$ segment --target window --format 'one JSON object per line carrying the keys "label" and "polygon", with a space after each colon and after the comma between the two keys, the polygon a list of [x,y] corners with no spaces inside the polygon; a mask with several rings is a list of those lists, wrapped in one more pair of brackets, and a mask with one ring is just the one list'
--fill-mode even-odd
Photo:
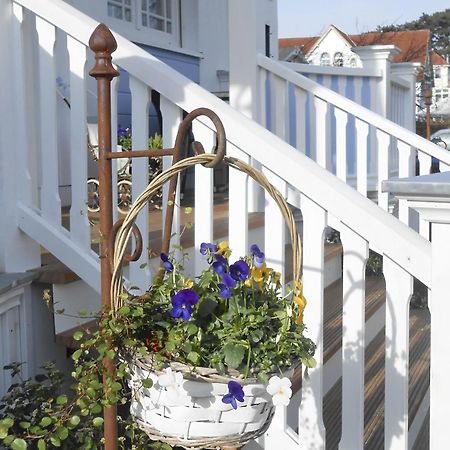
{"label": "window", "polygon": [[168,33],[172,33],[173,22],[172,9],[172,0],[140,0],[141,8],[141,20],[142,26],[148,27],[160,31]]}
{"label": "window", "polygon": [[350,67],[356,67],[357,65],[356,57],[352,57],[350,60]]}
{"label": "window", "polygon": [[320,65],[327,66],[331,65],[330,64],[330,57],[329,53],[325,52],[321,54],[320,59]]}
{"label": "window", "polygon": [[343,65],[344,60],[343,55],[341,52],[336,52],[334,55],[333,65],[338,67],[342,67]]}
{"label": "window", "polygon": [[434,78],[437,79],[441,78],[441,68],[438,67],[434,69]]}
{"label": "window", "polygon": [[115,19],[124,20],[128,22],[132,22],[132,8],[131,4],[132,0],[108,0],[108,16],[115,18]]}

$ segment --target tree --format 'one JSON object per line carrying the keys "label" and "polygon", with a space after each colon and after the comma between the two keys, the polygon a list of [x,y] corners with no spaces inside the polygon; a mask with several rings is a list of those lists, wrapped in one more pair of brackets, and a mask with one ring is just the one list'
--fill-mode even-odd
{"label": "tree", "polygon": [[450,9],[436,12],[430,15],[425,13],[422,14],[419,19],[399,25],[378,26],[376,31],[381,32],[390,32],[409,30],[429,29],[431,32],[431,42],[432,48],[443,56],[450,58]]}

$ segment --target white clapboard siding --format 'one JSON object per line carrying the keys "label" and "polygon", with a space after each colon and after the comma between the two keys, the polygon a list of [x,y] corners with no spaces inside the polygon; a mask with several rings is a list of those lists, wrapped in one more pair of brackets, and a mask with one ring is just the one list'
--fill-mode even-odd
{"label": "white clapboard siding", "polygon": [[55,83],[56,75],[54,54],[55,38],[55,26],[36,16],[36,29],[38,34],[39,48],[39,77],[40,121],[41,137],[40,141],[41,149],[41,200],[42,216],[56,224],[61,224],[61,203],[59,195],[59,180],[57,136],[56,91]]}
{"label": "white clapboard siding", "polygon": [[338,108],[334,108],[334,112],[336,120],[336,174],[338,178],[345,182],[347,181],[347,130],[348,114],[344,111]]}
{"label": "white clapboard siding", "polygon": [[342,280],[343,286],[342,352],[342,434],[339,446],[339,450],[351,450],[363,449],[364,425],[364,359],[365,337],[365,267],[369,252],[368,243],[355,232],[343,224],[340,233],[343,250],[343,276]]}
{"label": "white clapboard siding", "polygon": [[71,100],[70,119],[70,145],[71,161],[76,161],[76,164],[70,164],[71,176],[71,195],[70,222],[71,238],[85,250],[90,249],[91,244],[90,239],[90,226],[87,214],[87,197],[86,180],[88,179],[87,164],[88,152],[86,135],[86,88],[85,77],[86,47],[82,44],[69,36],[67,37],[67,47],[69,55]]}
{"label": "white clapboard siding", "polygon": [[[249,250],[248,233],[248,194],[249,177],[247,174],[229,167],[229,245],[235,255],[247,255]],[[238,159],[248,163],[249,159],[247,155],[231,143],[227,143],[227,155]]]}
{"label": "white clapboard siding", "polygon": [[[148,148],[149,129],[148,126],[149,120],[148,111],[150,94],[148,86],[133,76],[130,76],[131,106],[132,104],[132,123],[133,149],[138,150],[144,150]],[[141,231],[143,248],[142,255],[136,263],[130,265],[130,281],[132,285],[138,287],[143,291],[147,289],[149,284],[149,278],[148,265],[142,270],[141,265],[148,263],[149,241],[148,205],[145,206],[139,214],[136,220],[136,224]],[[135,197],[141,193],[148,185],[148,158],[133,158],[132,191],[132,195]]]}
{"label": "white clapboard siding", "polygon": [[325,450],[325,429],[323,421],[323,399],[324,395],[323,382],[323,348],[324,290],[324,233],[327,222],[327,215],[326,211],[306,196],[301,196],[301,208],[303,220],[303,271],[304,295],[308,303],[305,310],[304,321],[308,325],[307,336],[315,342],[316,346],[315,358],[317,363],[316,367],[309,370],[309,377],[302,380],[302,398],[299,411],[299,438],[305,450]]}
{"label": "white clapboard siding", "polygon": [[383,271],[386,283],[386,299],[385,382],[385,448],[392,450],[408,450],[408,411],[409,354],[409,302],[413,288],[413,277],[389,258],[383,257]]}
{"label": "white clapboard siding", "polygon": [[369,128],[367,123],[355,118],[356,144],[357,159],[356,163],[357,183],[357,189],[362,195],[367,196],[367,178],[368,156],[368,148],[367,141]]}
{"label": "white clapboard siding", "polygon": [[[206,243],[213,242],[213,169],[204,167],[199,164],[195,166],[195,218],[194,222],[195,230],[194,237],[195,235],[195,273],[198,274],[207,267],[207,261],[199,251],[201,243],[206,242]],[[215,145],[216,140],[215,133],[211,127],[211,122],[206,117],[202,117],[193,121],[192,128],[195,140],[199,142],[203,145],[205,152],[211,153]]]}
{"label": "white clapboard siding", "polygon": [[306,112],[305,110],[307,102],[307,93],[303,90],[295,87],[295,94],[296,116],[296,148],[302,152],[302,153],[306,153]]}
{"label": "white clapboard siding", "polygon": [[[182,118],[182,110],[176,105],[166,99],[165,97],[161,96],[160,101],[160,107],[162,119],[162,128],[163,148],[172,148],[174,147],[179,125],[180,125]],[[180,226],[180,210],[179,206],[175,206],[173,213],[173,220],[171,234],[171,249],[178,247],[180,244],[180,235],[181,231]],[[168,198],[169,182],[167,182],[163,187],[163,224],[165,224],[166,211]],[[174,199],[170,199],[177,205],[180,205],[180,186],[181,174],[178,177],[177,187]],[[162,162],[163,171],[167,169],[172,165],[172,156],[164,156]],[[186,176],[185,172],[182,176]]]}
{"label": "white clapboard siding", "polygon": [[380,182],[389,179],[389,158],[390,140],[390,136],[380,130],[376,130],[376,134],[378,151],[378,181],[379,179],[378,188],[378,205],[386,211],[388,210],[389,202],[389,194],[386,192],[382,192]]}

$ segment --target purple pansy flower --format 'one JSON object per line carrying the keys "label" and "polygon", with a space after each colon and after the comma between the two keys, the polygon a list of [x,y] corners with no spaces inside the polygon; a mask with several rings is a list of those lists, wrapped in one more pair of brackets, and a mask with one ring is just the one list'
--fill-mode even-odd
{"label": "purple pansy flower", "polygon": [[253,244],[250,248],[253,263],[256,268],[258,268],[262,267],[263,263],[264,263],[265,255],[259,248],[256,244]]}
{"label": "purple pansy flower", "polygon": [[221,275],[225,273],[226,273],[227,269],[228,263],[227,259],[221,255],[216,253],[214,256],[216,260],[212,265],[213,270],[218,274]]}
{"label": "purple pansy flower", "polygon": [[203,255],[205,255],[210,251],[214,253],[218,250],[218,249],[217,245],[210,243],[202,243],[200,246],[200,253]]}
{"label": "purple pansy flower", "polygon": [[163,263],[163,268],[164,266],[165,270],[169,272],[173,270],[173,265],[169,259],[168,255],[164,253],[162,253],[161,252],[160,257]]}
{"label": "purple pansy flower", "polygon": [[171,316],[175,318],[179,318],[181,317],[184,321],[188,321],[191,316],[192,312],[192,306],[198,302],[199,298],[196,292],[190,289],[184,289],[175,294],[172,298],[172,307]]}
{"label": "purple pansy flower", "polygon": [[237,281],[243,281],[248,278],[250,270],[248,265],[245,261],[241,260],[239,260],[230,266],[230,274],[233,279]]}
{"label": "purple pansy flower", "polygon": [[231,289],[233,289],[236,285],[236,281],[228,274],[223,272],[222,277],[222,283],[219,283],[218,286],[220,291],[219,294],[221,297],[226,299],[230,297],[231,295]]}
{"label": "purple pansy flower", "polygon": [[237,409],[237,404],[236,400],[240,402],[244,402],[244,394],[242,386],[237,382],[235,381],[229,381],[228,384],[229,393],[224,395],[221,402],[232,405],[233,409]]}
{"label": "purple pansy flower", "polygon": [[118,137],[121,138],[127,135],[127,129],[124,128],[119,125],[118,132]]}

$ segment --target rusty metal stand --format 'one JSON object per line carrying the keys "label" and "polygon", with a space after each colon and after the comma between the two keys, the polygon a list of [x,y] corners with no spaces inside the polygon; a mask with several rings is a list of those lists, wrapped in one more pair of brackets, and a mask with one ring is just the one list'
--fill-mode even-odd
{"label": "rusty metal stand", "polygon": [[[110,287],[111,281],[111,262],[113,251],[114,236],[122,220],[113,225],[112,172],[111,159],[122,158],[172,156],[172,164],[181,160],[183,142],[192,122],[196,117],[204,115],[210,118],[216,129],[217,142],[215,159],[204,166],[213,168],[222,162],[225,152],[225,134],[223,126],[217,115],[209,109],[200,108],[189,113],[181,123],[178,132],[174,148],[135,150],[120,152],[113,152],[111,148],[111,80],[119,75],[118,71],[112,66],[112,54],[117,48],[116,40],[106,25],[100,24],[93,32],[89,41],[89,46],[95,54],[95,65],[89,74],[97,80],[98,136],[99,199],[100,206],[99,221],[101,238],[100,247],[101,273],[101,295],[102,307],[105,312],[111,309]],[[104,408],[104,440],[105,450],[118,450],[117,405],[112,405]],[[174,204],[178,177],[174,176],[170,181],[167,206],[164,227],[164,232],[161,252],[169,252],[171,232],[173,221]],[[132,256],[127,256],[127,260],[132,261],[139,259],[142,249],[142,241],[140,233],[136,226],[134,234],[136,241],[136,249]],[[105,368],[109,374],[114,374],[116,361],[106,358],[103,362]],[[200,142],[193,142],[193,146],[196,153],[203,153],[204,149]]]}

